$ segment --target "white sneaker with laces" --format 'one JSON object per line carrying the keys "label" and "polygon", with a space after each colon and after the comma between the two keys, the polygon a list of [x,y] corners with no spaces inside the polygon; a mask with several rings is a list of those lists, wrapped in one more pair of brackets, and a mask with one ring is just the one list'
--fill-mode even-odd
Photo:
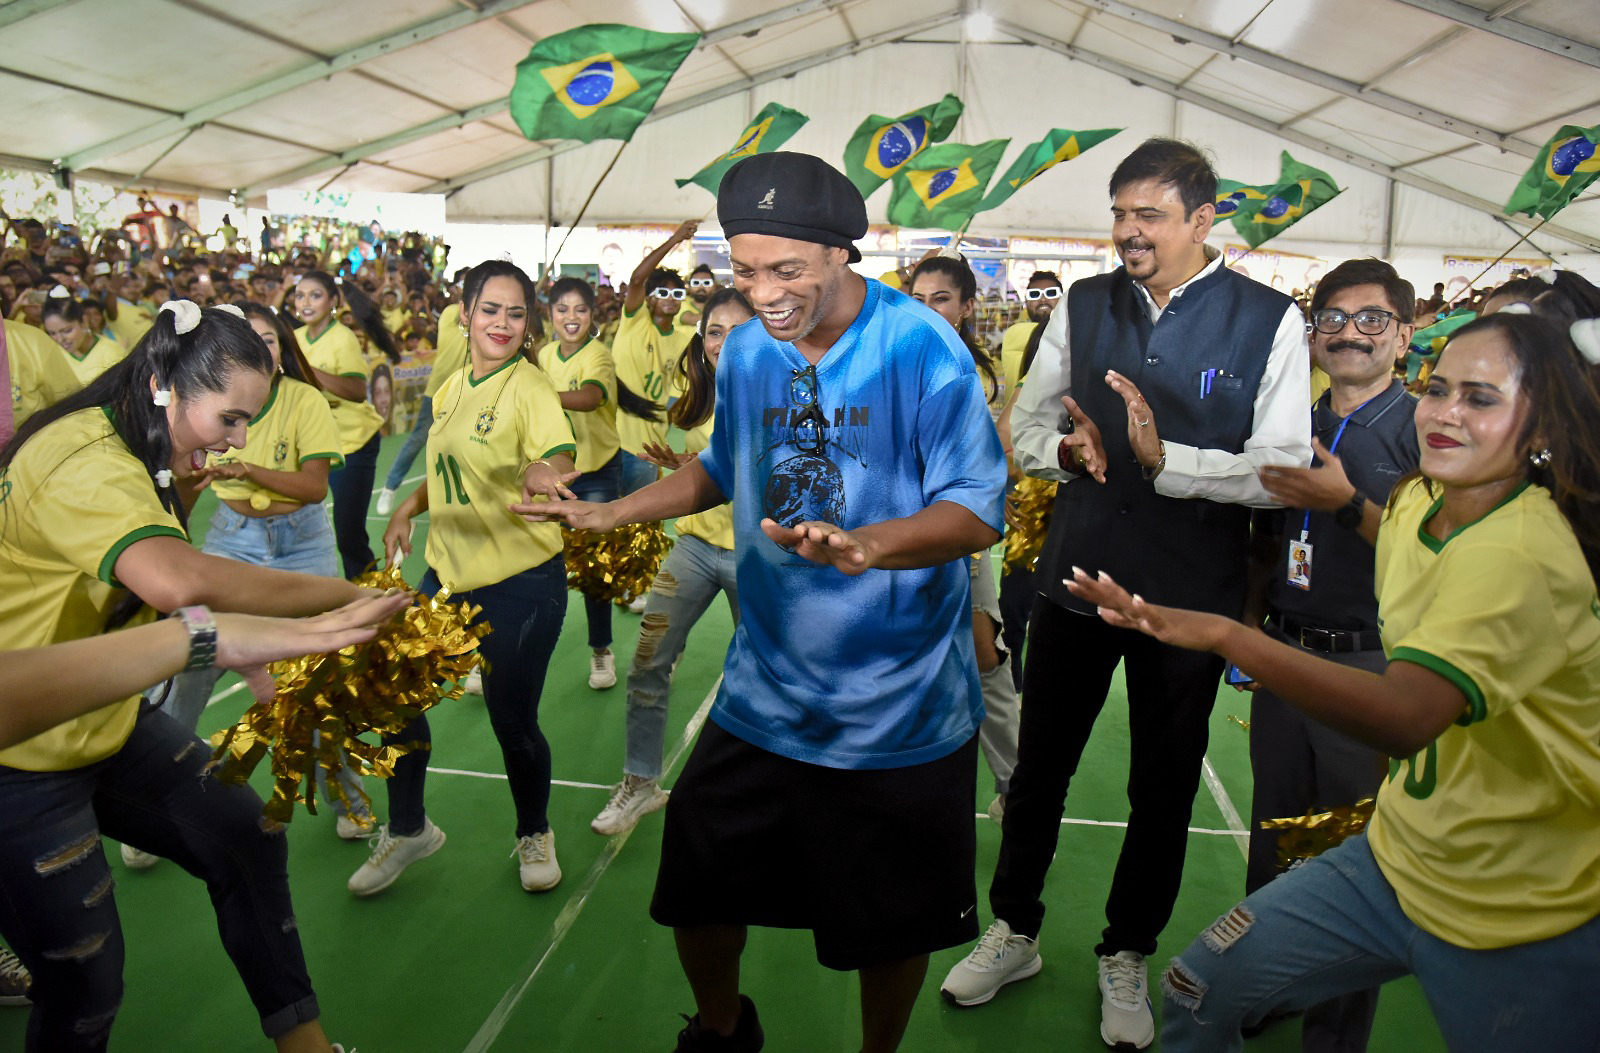
{"label": "white sneaker with laces", "polygon": [[483,687],[482,670],[481,666],[475,666],[462,683],[464,694],[483,695]]}
{"label": "white sneaker with laces", "polygon": [[6,948],[0,946],[0,1006],[20,1006],[30,1004],[31,975],[15,954]]}
{"label": "white sneaker with laces", "polygon": [[661,808],[668,802],[669,795],[660,789],[658,780],[626,775],[617,786],[608,804],[591,823],[591,829],[598,834],[610,836],[632,829],[642,816]]}
{"label": "white sneaker with laces", "polygon": [[158,855],[140,850],[128,844],[121,844],[121,858],[125,867],[131,870],[144,870],[155,866],[161,859]]}
{"label": "white sneaker with laces", "polygon": [[1006,921],[997,918],[989,927],[968,957],[951,969],[941,986],[941,995],[954,1006],[972,1006],[989,1002],[1004,984],[1032,977],[1040,971],[1042,963],[1035,940],[1014,933]]}
{"label": "white sneaker with laces", "polygon": [[396,496],[396,490],[385,487],[378,492],[375,509],[376,515],[389,515],[393,508]]}
{"label": "white sneaker with laces", "polygon": [[553,829],[539,834],[519,838],[512,855],[519,859],[519,874],[523,888],[530,892],[545,891],[555,887],[560,881],[562,876],[555,852]]}
{"label": "white sneaker with laces", "polygon": [[359,896],[372,895],[389,887],[410,864],[437,851],[446,841],[445,833],[426,818],[423,830],[414,836],[397,836],[390,833],[388,823],[379,827],[377,835],[371,839],[372,850],[369,858],[351,877],[347,883],[349,890]]}
{"label": "white sneaker with laces", "polygon": [[612,687],[617,683],[614,652],[607,649],[602,652],[592,652],[588,685],[591,689],[600,690]]}
{"label": "white sneaker with laces", "polygon": [[1132,951],[1120,951],[1116,955],[1099,957],[1098,980],[1102,998],[1101,1036],[1108,1047],[1120,1050],[1141,1050],[1150,1046],[1155,1036],[1148,986],[1147,966],[1144,956]]}
{"label": "white sneaker with laces", "polygon": [[354,814],[341,814],[336,817],[336,834],[341,840],[354,841],[369,838],[374,835],[376,824],[375,817],[370,813],[358,813]]}

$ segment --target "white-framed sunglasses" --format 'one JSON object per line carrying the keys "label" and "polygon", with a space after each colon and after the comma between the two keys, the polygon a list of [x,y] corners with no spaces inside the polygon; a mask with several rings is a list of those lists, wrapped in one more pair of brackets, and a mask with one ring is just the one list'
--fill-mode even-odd
{"label": "white-framed sunglasses", "polygon": [[667,299],[682,300],[686,298],[686,290],[679,288],[658,287],[650,290],[649,296],[660,299]]}
{"label": "white-framed sunglasses", "polygon": [[1054,286],[1042,289],[1030,288],[1023,291],[1024,299],[1030,301],[1042,299],[1057,300],[1062,294],[1062,288]]}
{"label": "white-framed sunglasses", "polygon": [[712,278],[698,278],[692,277],[688,280],[688,284],[691,289],[708,288],[714,288],[717,282]]}

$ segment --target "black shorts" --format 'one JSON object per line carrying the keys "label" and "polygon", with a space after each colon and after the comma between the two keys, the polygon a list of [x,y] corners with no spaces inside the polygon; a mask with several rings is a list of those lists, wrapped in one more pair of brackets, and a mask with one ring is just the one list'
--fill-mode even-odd
{"label": "black shorts", "polygon": [[708,720],[675,787],[666,811],[661,860],[650,913],[655,922],[674,927],[722,924],[811,929],[819,963],[839,971],[882,965],[976,940],[975,833],[976,736],[949,756],[919,765],[883,770],[840,770],[789,759],[752,746]]}

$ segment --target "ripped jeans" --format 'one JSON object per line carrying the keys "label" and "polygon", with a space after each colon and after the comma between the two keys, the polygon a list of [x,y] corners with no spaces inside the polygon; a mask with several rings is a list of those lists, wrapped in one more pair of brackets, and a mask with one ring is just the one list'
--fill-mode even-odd
{"label": "ripped jeans", "polygon": [[1256,1023],[1270,1013],[1309,1007],[1348,992],[1370,988],[1407,974],[1416,975],[1451,1053],[1544,1053],[1590,1049],[1600,1028],[1600,1003],[1592,996],[1594,963],[1600,960],[1600,917],[1551,939],[1491,950],[1465,950],[1424,932],[1406,917],[1363,836],[1359,835],[1268,883],[1213,924],[1169,965],[1161,984],[1166,995],[1161,1042],[1162,1053],[1233,1053],[1244,1048],[1239,1027]]}
{"label": "ripped jeans", "polygon": [[692,535],[680,535],[665,559],[647,595],[637,646],[627,681],[627,697],[625,773],[642,778],[658,779],[662,772],[668,696],[673,665],[684,649],[689,633],[720,590],[725,593],[736,627],[739,617],[735,554]]}
{"label": "ripped jeans", "polygon": [[223,944],[245,985],[268,1037],[277,1037],[319,1016],[298,935],[287,879],[287,846],[283,830],[262,831],[262,799],[249,787],[219,783],[204,773],[210,749],[166,715],[143,706],[130,737],[116,754],[100,762],[67,771],[33,772],[0,766],[0,934],[34,976],[26,1048],[31,1053],[83,1053],[105,1050],[123,994],[124,943],[115,901],[113,874],[102,849],[101,834],[172,860],[207,883]]}

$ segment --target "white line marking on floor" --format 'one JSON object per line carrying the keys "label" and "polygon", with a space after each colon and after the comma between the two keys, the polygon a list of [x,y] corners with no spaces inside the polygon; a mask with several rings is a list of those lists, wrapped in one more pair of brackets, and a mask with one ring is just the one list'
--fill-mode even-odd
{"label": "white line marking on floor", "polygon": [[[545,964],[560,946],[601,878],[631,834],[631,830],[611,837],[579,887],[563,906],[552,927],[544,947],[531,958],[526,977],[507,991],[465,1049],[465,1053],[484,1053],[494,1044],[513,1012],[529,990]],[[663,766],[664,775],[672,772],[693,741],[708,714],[721,682],[720,675],[695,713]]]}
{"label": "white line marking on floor", "polygon": [[[1123,821],[1106,821],[1065,817],[1060,821],[1062,825],[1076,825],[1100,827],[1121,828],[1126,829],[1127,823]],[[1204,828],[1188,827],[1188,833],[1195,834],[1234,837],[1238,836],[1238,832],[1234,830],[1223,830]],[[994,821],[986,812],[979,812],[974,815],[981,820]]]}
{"label": "white line marking on floor", "polygon": [[[429,765],[429,774],[440,774],[464,776],[485,779],[505,781],[509,778],[504,773],[494,773],[438,767]],[[609,792],[615,790],[615,784],[598,784],[587,782],[551,779],[552,785],[576,788],[600,790]]]}
{"label": "white line marking on floor", "polygon": [[215,693],[208,699],[207,708],[245,688],[245,684],[242,680],[230,686]]}
{"label": "white line marking on floor", "polygon": [[1203,777],[1237,844],[1243,856],[1248,860],[1249,833],[1207,754],[1203,759]]}

